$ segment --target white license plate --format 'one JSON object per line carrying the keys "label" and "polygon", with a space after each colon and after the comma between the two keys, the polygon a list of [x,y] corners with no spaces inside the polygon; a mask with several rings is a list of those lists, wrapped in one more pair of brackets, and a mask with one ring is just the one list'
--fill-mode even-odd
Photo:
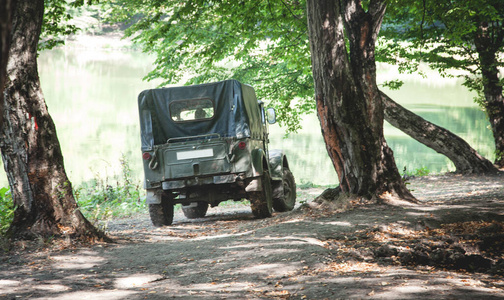
{"label": "white license plate", "polygon": [[182,160],[193,159],[198,158],[211,157],[215,154],[213,154],[213,149],[203,149],[199,150],[185,151],[177,152],[177,160]]}

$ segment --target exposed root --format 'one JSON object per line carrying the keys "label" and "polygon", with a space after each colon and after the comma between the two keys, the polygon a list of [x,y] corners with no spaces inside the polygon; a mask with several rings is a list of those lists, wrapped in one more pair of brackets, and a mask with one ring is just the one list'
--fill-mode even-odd
{"label": "exposed root", "polygon": [[418,206],[418,201],[406,200],[401,198],[396,194],[392,194],[388,192],[387,192],[379,196],[380,202],[381,203],[394,206],[405,207],[413,207]]}

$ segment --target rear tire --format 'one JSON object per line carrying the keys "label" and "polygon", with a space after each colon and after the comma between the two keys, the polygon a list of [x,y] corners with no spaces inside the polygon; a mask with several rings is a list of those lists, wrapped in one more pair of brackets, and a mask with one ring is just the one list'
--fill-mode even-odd
{"label": "rear tire", "polygon": [[188,207],[182,206],[182,210],[186,218],[193,219],[198,218],[202,218],[205,216],[208,209],[208,203],[204,202],[197,202],[197,206],[195,207]]}
{"label": "rear tire", "polygon": [[277,198],[273,198],[273,208],[278,212],[283,212],[290,211],[294,208],[296,200],[296,185],[295,180],[293,175],[289,169],[284,169],[283,174],[283,180],[278,184],[283,184],[283,195]]}
{"label": "rear tire", "polygon": [[272,192],[271,181],[269,173],[265,171],[261,179],[262,191],[248,192],[248,198],[250,202],[253,215],[257,218],[261,219],[264,218],[271,217],[272,213],[273,205]]}
{"label": "rear tire", "polygon": [[156,227],[168,226],[173,223],[174,205],[171,197],[163,194],[161,198],[161,204],[149,204],[149,213],[152,223]]}

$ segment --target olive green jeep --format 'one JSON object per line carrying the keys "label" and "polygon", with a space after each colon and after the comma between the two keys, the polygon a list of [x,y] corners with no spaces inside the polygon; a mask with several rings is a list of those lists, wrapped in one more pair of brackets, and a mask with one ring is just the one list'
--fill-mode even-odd
{"label": "olive green jeep", "polygon": [[293,210],[296,198],[296,187],[294,178],[290,170],[287,158],[281,150],[268,150],[268,123],[275,123],[275,112],[273,108],[264,109],[262,102],[257,100],[254,89],[233,79],[219,82],[199,85],[145,90],[138,96],[141,134],[141,146],[145,178],[146,198],[152,223],[156,226],[171,225],[173,221],[174,205],[180,203],[186,218],[197,218],[204,217],[209,205],[215,208],[221,201],[232,200],[239,201],[245,198],[250,201],[252,213],[258,218],[271,217],[273,207],[278,212]]}

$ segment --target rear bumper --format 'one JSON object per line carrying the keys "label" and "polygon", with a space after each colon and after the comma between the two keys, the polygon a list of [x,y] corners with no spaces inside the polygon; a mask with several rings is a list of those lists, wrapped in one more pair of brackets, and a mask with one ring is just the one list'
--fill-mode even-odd
{"label": "rear bumper", "polygon": [[194,177],[176,180],[163,181],[161,184],[161,188],[157,188],[147,189],[146,198],[146,204],[157,204],[161,203],[161,196],[164,190],[169,191],[174,191],[186,189],[196,188],[204,186],[220,186],[228,184],[243,183],[245,176],[244,174],[226,174],[222,175],[218,175],[201,177]]}
{"label": "rear bumper", "polygon": [[[160,204],[162,196],[165,191],[180,196],[174,201],[178,203],[191,202],[193,197],[188,195],[196,194],[203,201],[208,201],[213,205],[214,200],[223,201],[229,199],[236,199],[238,194],[241,198],[248,192],[261,190],[261,177],[246,178],[244,173],[239,174],[229,174],[200,177],[195,177],[183,179],[166,181],[162,182],[160,187],[147,189],[146,200],[146,204]],[[223,200],[219,198],[224,197]]]}
{"label": "rear bumper", "polygon": [[162,182],[162,190],[172,190],[181,189],[189,187],[196,186],[215,184],[220,184],[233,183],[239,180],[243,180],[245,176],[234,174],[228,174],[224,175],[219,175],[203,177],[195,177],[186,179],[178,180],[174,180],[166,181]]}

